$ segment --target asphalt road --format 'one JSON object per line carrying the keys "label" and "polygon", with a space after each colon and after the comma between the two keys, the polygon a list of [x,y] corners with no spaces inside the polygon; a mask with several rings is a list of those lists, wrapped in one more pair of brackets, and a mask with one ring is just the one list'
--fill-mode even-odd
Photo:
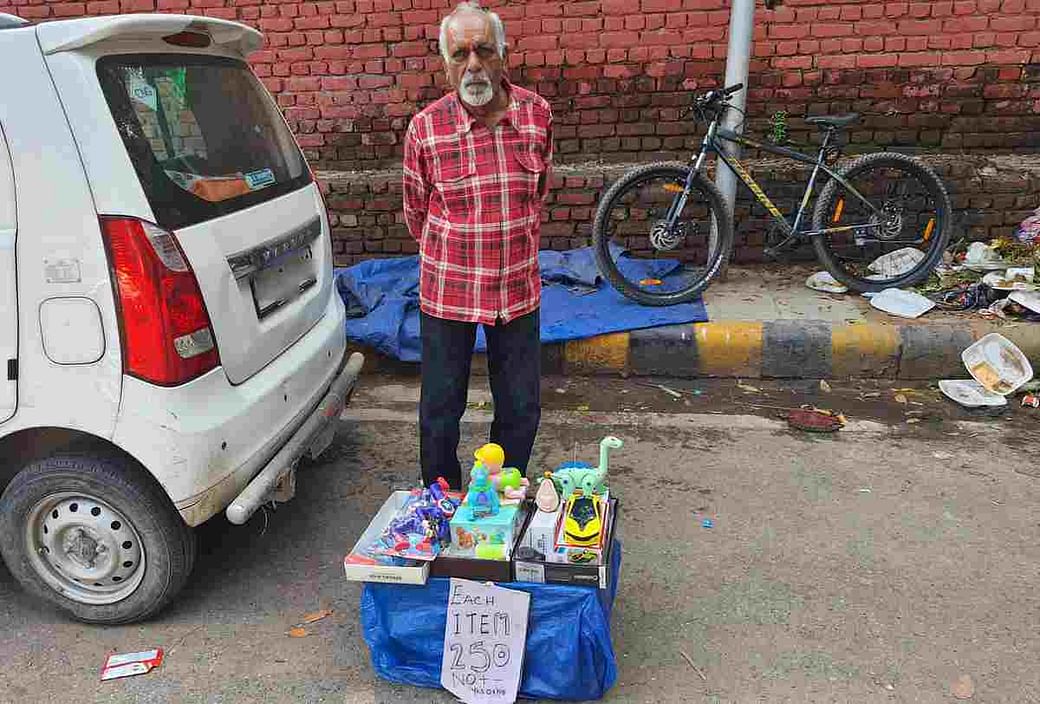
{"label": "asphalt road", "polygon": [[[1015,408],[998,418],[967,414],[942,401],[932,389],[906,391],[863,383],[822,390],[815,381],[792,385],[660,381],[673,393],[627,380],[546,380],[546,415],[534,458],[538,467],[550,467],[575,455],[594,461],[600,436],[618,434],[627,444],[612,457],[611,487],[624,501],[624,564],[613,629],[620,674],[608,702],[952,702],[951,683],[970,675],[976,702],[1040,702],[1040,598],[1040,472],[1035,461],[1037,411]],[[78,625],[19,589],[0,567],[0,702],[450,702],[446,694],[387,685],[373,676],[359,626],[357,585],[344,581],[341,559],[390,490],[416,478],[415,379],[367,377],[329,454],[300,474],[297,499],[238,528],[217,520],[200,529],[200,558],[190,585],[172,607],[148,624],[108,629]],[[106,652],[166,647],[166,663],[150,675],[102,684],[96,680]],[[844,431],[823,437],[791,430],[776,415],[805,401],[845,410],[851,423]],[[477,379],[464,429],[464,450],[483,441],[489,415],[483,381]],[[333,615],[306,627],[307,637],[289,638],[289,628],[320,608]]]}

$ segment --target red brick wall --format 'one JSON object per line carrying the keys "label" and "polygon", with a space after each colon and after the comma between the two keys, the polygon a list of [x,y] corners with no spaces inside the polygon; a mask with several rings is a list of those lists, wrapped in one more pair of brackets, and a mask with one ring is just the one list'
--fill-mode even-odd
{"label": "red brick wall", "polygon": [[[919,145],[944,151],[1040,151],[1040,0],[942,0],[931,2],[868,0],[787,0],[775,10],[758,9],[749,111],[751,130],[761,132],[770,113],[781,108],[791,114],[792,138],[806,138],[797,115],[855,109],[867,119],[851,134],[853,142],[865,145]],[[399,158],[402,132],[413,113],[444,90],[436,43],[438,19],[455,3],[449,0],[346,0],[314,2],[255,0],[0,0],[0,9],[34,19],[153,10],[198,13],[246,22],[266,32],[266,47],[253,57],[256,70],[277,96],[312,161],[324,168],[341,170],[393,166]],[[512,79],[549,97],[556,111],[559,159],[564,162],[641,160],[681,155],[695,142],[695,126],[678,115],[693,91],[714,86],[723,74],[729,3],[725,0],[576,0],[557,2],[501,0],[490,2],[504,18],[512,48]]]}

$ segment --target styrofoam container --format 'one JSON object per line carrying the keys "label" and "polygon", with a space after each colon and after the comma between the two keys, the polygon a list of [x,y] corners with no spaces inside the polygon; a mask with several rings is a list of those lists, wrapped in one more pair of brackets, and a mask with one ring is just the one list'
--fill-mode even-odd
{"label": "styrofoam container", "polygon": [[998,333],[991,333],[981,338],[963,351],[962,360],[971,376],[987,390],[1007,396],[1033,378],[1033,370],[1028,359],[1016,345]]}
{"label": "styrofoam container", "polygon": [[960,405],[969,408],[1007,406],[1007,401],[1004,396],[990,391],[981,386],[976,380],[940,380],[938,385],[943,394]]}
{"label": "styrofoam container", "polygon": [[870,298],[870,304],[875,308],[896,316],[908,318],[917,318],[935,307],[935,303],[926,297],[912,291],[890,288],[876,294]]}

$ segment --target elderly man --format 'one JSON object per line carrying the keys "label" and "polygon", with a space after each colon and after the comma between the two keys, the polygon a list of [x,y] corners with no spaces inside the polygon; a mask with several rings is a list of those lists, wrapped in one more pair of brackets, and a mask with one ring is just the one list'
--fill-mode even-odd
{"label": "elderly man", "polygon": [[508,53],[502,19],[474,3],[465,1],[441,22],[440,49],[452,92],[421,111],[411,122],[406,135],[404,165],[404,212],[409,230],[419,243],[422,356],[422,385],[420,405],[420,450],[423,479],[426,485],[443,475],[454,488],[463,484],[458,456],[459,424],[465,408],[477,323],[484,326],[495,415],[490,440],[504,447],[507,464],[525,472],[540,419],[539,244],[542,203],[547,192],[552,154],[552,115],[548,103],[538,95],[510,84],[505,74]]}

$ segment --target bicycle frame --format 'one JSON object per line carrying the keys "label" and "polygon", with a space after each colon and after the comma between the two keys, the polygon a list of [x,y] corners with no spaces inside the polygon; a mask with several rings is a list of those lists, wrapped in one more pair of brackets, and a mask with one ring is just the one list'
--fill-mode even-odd
{"label": "bicycle frame", "polygon": [[[703,169],[709,154],[714,153],[745,185],[781,228],[787,240],[854,230],[877,229],[877,222],[824,228],[820,230],[801,230],[806,209],[821,171],[838,182],[877,215],[878,210],[850,184],[825,163],[825,155],[833,133],[827,130],[819,152],[815,158],[789,148],[758,142],[719,125],[718,116],[709,123],[708,131],[702,142],[683,192],[673,202],[668,212],[667,221],[671,225],[684,208],[695,178]],[[757,149],[814,166],[792,225],[761,188],[737,157],[726,154],[719,146],[719,139]]]}

